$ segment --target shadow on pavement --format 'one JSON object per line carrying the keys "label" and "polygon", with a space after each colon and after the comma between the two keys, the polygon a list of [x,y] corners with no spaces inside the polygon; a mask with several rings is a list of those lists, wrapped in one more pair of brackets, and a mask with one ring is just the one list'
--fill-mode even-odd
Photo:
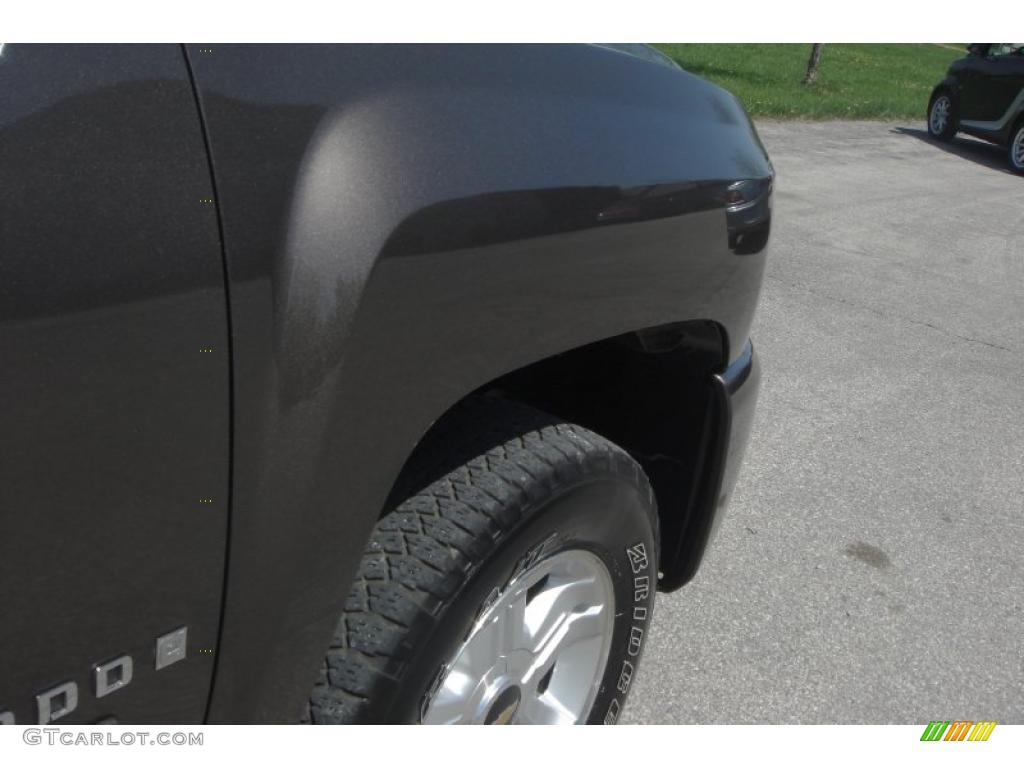
{"label": "shadow on pavement", "polygon": [[932,139],[926,130],[922,129],[902,127],[894,127],[890,132],[915,138],[944,151],[975,162],[998,171],[1013,175],[1013,171],[1009,168],[1006,149],[1002,147],[979,140],[963,136],[958,136],[948,143]]}

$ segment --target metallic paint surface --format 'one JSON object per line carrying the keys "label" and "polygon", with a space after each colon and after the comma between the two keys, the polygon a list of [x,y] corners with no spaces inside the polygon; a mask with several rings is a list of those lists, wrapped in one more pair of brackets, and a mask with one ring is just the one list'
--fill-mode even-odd
{"label": "metallic paint surface", "polygon": [[744,345],[759,291],[765,253],[730,250],[723,195],[730,181],[770,176],[771,167],[747,117],[732,96],[685,73],[593,46],[505,46],[499,56],[480,46],[214,46],[209,54],[190,49],[221,199],[231,289],[236,381],[234,505],[224,623],[209,719],[213,721],[281,721],[299,718],[366,539],[400,468],[428,426],[461,397],[496,377],[545,357],[627,331],[693,318],[720,322],[736,357]]}
{"label": "metallic paint surface", "polygon": [[[229,400],[223,272],[213,205],[209,172],[193,95],[179,46],[43,46],[6,44],[0,64],[0,312],[0,661],[0,710],[11,709],[20,724],[36,722],[36,694],[70,680],[78,685],[78,705],[60,723],[92,722],[113,714],[122,722],[200,722],[204,717],[214,658],[198,650],[216,647],[226,540]],[[187,661],[158,672],[153,668],[156,635],[187,623],[191,644]],[[131,683],[97,700],[93,667],[125,653],[134,659]]]}

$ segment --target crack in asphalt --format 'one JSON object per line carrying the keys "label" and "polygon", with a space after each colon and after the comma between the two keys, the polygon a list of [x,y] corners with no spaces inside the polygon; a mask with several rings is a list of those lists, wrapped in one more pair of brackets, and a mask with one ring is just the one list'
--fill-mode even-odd
{"label": "crack in asphalt", "polygon": [[854,301],[819,291],[809,287],[788,281],[772,275],[765,275],[765,280],[780,283],[794,289],[801,290],[811,295],[866,311],[884,319],[928,328],[939,332],[946,336],[970,343],[978,344],[1013,354],[1020,354],[1022,351],[981,339],[963,335],[926,321],[910,318],[896,314],[889,314],[870,306]]}

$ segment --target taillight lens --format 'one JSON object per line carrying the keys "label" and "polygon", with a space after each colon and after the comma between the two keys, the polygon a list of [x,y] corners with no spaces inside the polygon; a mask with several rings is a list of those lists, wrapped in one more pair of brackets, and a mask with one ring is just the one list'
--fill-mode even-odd
{"label": "taillight lens", "polygon": [[728,185],[725,194],[725,206],[729,212],[737,212],[752,207],[771,194],[773,178],[769,176],[761,179],[747,179],[734,182]]}

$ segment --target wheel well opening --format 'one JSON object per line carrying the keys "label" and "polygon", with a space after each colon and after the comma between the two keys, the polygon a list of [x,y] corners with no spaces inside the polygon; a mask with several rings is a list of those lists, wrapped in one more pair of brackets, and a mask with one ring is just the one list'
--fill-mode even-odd
{"label": "wheel well opening", "polygon": [[[716,403],[710,382],[712,375],[724,369],[727,357],[727,338],[721,326],[711,321],[686,321],[634,331],[579,347],[536,362],[502,376],[468,395],[496,394],[585,427],[619,444],[641,464],[651,481],[657,501],[661,531],[661,567],[664,581],[677,587],[691,576],[702,547],[680,547],[680,542],[703,531],[713,510],[702,508],[697,499],[705,456],[715,448]],[[450,470],[431,461],[432,445],[443,439],[448,419],[459,410],[462,399],[448,410],[419,441],[390,493],[386,510]]]}

